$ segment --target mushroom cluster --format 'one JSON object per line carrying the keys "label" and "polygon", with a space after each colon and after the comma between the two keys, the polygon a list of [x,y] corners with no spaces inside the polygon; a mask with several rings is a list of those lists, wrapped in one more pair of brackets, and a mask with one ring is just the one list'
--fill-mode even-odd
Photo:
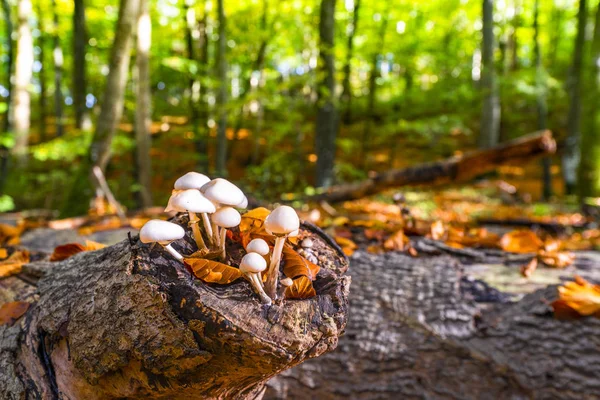
{"label": "mushroom cluster", "polygon": [[[205,175],[194,172],[189,172],[176,180],[172,194],[164,211],[173,211],[187,213],[189,217],[189,225],[200,254],[216,253],[223,263],[236,262],[227,258],[227,230],[238,226],[241,221],[240,209],[246,209],[248,202],[246,196],[237,186],[223,178],[211,179]],[[264,227],[267,233],[275,237],[273,251],[265,239],[258,238],[251,240],[246,247],[246,253],[239,262],[239,270],[246,278],[259,296],[262,303],[269,305],[275,300],[282,297],[285,289],[292,284],[291,279],[283,277],[278,288],[282,252],[287,239],[298,235],[299,219],[295,210],[288,206],[278,206],[265,218]],[[140,230],[140,240],[144,243],[158,243],[178,260],[183,262],[184,257],[172,247],[171,243],[184,237],[185,233],[184,229],[175,223],[159,220],[150,220]],[[263,284],[263,275],[267,278]]]}

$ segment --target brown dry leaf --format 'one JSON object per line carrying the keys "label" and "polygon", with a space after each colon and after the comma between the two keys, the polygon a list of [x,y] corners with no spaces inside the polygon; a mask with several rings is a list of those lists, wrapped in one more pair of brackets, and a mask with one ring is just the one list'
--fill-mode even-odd
{"label": "brown dry leaf", "polygon": [[335,236],[334,239],[339,246],[342,247],[343,252],[346,256],[350,256],[353,254],[357,247],[356,243],[352,240],[344,237],[339,236]]}
{"label": "brown dry leaf", "polygon": [[7,257],[8,255],[7,250],[4,248],[0,248],[0,258],[2,258],[2,259]]}
{"label": "brown dry leaf", "polygon": [[222,263],[206,259],[198,258],[184,258],[184,262],[191,270],[196,277],[208,283],[228,284],[242,277],[243,275],[239,269]]}
{"label": "brown dry leaf", "polygon": [[591,284],[584,279],[578,276],[575,276],[575,282],[567,282],[562,286],[558,288],[559,294],[559,299],[552,304],[556,314],[557,309],[569,308],[575,311],[582,316],[588,316],[600,312],[600,286]]}
{"label": "brown dry leaf", "polygon": [[545,240],[544,245],[544,250],[547,252],[555,252],[559,251],[562,247],[562,242],[556,239],[549,238]]}
{"label": "brown dry leaf", "polygon": [[539,259],[547,266],[560,269],[564,268],[570,265],[574,262],[575,258],[575,254],[568,252],[560,252],[556,251],[552,252],[541,250],[538,254]]}
{"label": "brown dry leaf", "polygon": [[20,224],[19,226],[14,226],[6,224],[0,223],[0,244],[5,243],[3,244],[16,245],[19,241],[19,237],[22,232],[23,228]]}
{"label": "brown dry leaf", "polygon": [[500,246],[504,251],[516,253],[535,253],[543,246],[543,242],[541,240],[533,231],[527,230],[516,230],[503,235],[500,241]]}
{"label": "brown dry leaf", "polygon": [[17,301],[3,304],[0,308],[0,326],[7,324],[11,325],[18,319],[25,314],[31,304],[27,302]]}
{"label": "brown dry leaf", "polygon": [[370,245],[372,246],[368,246],[366,250],[368,253],[375,254],[380,254],[384,253],[384,251],[380,245]]}
{"label": "brown dry leaf", "polygon": [[439,220],[431,224],[430,232],[432,239],[437,240],[441,240],[444,238],[446,231],[443,222]]}
{"label": "brown dry leaf", "polygon": [[382,229],[364,229],[364,234],[367,239],[372,240],[383,241],[386,235],[386,231]]}
{"label": "brown dry leaf", "polygon": [[241,216],[241,221],[239,227],[240,232],[260,232],[263,228],[264,222],[266,218],[270,213],[270,211],[264,207],[260,207],[249,211]]}
{"label": "brown dry leaf", "polygon": [[301,276],[300,278],[294,280],[292,286],[288,287],[285,291],[285,299],[305,299],[310,298],[316,296],[316,292],[313,287],[311,280],[305,276]]}
{"label": "brown dry leaf", "polygon": [[385,250],[391,251],[395,250],[404,251],[406,247],[410,242],[407,236],[405,235],[403,230],[400,230],[395,233],[389,238],[385,241],[383,246]]}
{"label": "brown dry leaf", "polygon": [[293,279],[299,276],[306,276],[311,280],[315,280],[320,268],[319,266],[311,262],[299,254],[292,248],[288,246],[284,246],[282,255],[283,263],[284,261],[283,271],[286,276]]}
{"label": "brown dry leaf", "polygon": [[111,230],[117,229],[122,227],[122,221],[116,216],[108,217],[90,226],[81,227],[78,231],[79,235],[85,236],[90,235],[96,232]]}
{"label": "brown dry leaf", "polygon": [[0,278],[4,278],[20,273],[23,265],[30,262],[30,256],[27,250],[15,251],[9,258],[0,262]]}
{"label": "brown dry leaf", "polygon": [[538,264],[538,260],[535,256],[528,264],[521,267],[521,273],[523,277],[529,278],[537,268]]}
{"label": "brown dry leaf", "polygon": [[106,245],[94,241],[86,240],[85,246],[79,243],[70,243],[56,247],[50,258],[50,261],[61,261],[81,252],[98,250],[106,247]]}

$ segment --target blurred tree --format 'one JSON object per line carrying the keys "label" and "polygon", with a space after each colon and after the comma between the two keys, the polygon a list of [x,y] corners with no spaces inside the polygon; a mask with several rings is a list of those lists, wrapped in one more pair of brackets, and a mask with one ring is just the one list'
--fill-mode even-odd
{"label": "blurred tree", "polygon": [[199,55],[198,59],[199,65],[198,71],[199,77],[198,102],[198,115],[200,130],[199,134],[195,139],[196,152],[198,157],[198,167],[200,171],[209,171],[209,165],[208,146],[209,134],[207,122],[209,118],[209,105],[207,99],[208,94],[209,68],[209,42],[208,32],[213,27],[209,27],[210,23],[210,8],[211,4],[209,0],[205,0],[204,12],[202,18],[198,23],[198,28],[199,34],[198,43]]}
{"label": "blurred tree", "polygon": [[321,0],[319,27],[319,71],[317,89],[318,100],[317,105],[315,148],[317,156],[316,175],[316,187],[327,187],[333,185],[334,175],[334,166],[336,147],[336,140],[338,128],[338,113],[335,96],[335,75],[334,52],[335,10],[336,0]]}
{"label": "blurred tree", "polygon": [[349,124],[351,120],[352,90],[351,84],[352,64],[354,49],[354,40],[358,26],[360,5],[360,0],[354,0],[352,7],[351,19],[347,26],[347,33],[346,58],[343,68],[343,74],[342,87],[341,102],[344,107],[344,123]]}
{"label": "blurred tree", "polygon": [[519,44],[518,38],[519,38],[518,32],[520,27],[521,21],[521,5],[520,0],[514,0],[513,5],[513,14],[512,21],[511,34],[509,40],[509,47],[511,51],[510,65],[510,69],[513,71],[517,70],[519,66],[519,60],[518,56]]}
{"label": "blurred tree", "polygon": [[39,101],[39,125],[40,141],[44,141],[46,139],[47,131],[47,126],[46,122],[47,116],[47,105],[46,58],[46,29],[44,21],[44,14],[42,10],[42,1],[38,0],[37,8],[38,20],[38,28],[40,32],[38,38],[38,42],[39,52],[38,56],[40,64],[38,74],[38,78],[40,86]]}
{"label": "blurred tree", "polygon": [[86,25],[85,8],[85,4],[84,0],[74,0],[73,25],[73,85],[72,89],[73,95],[73,103],[75,110],[75,125],[77,129],[85,129],[89,124],[86,105],[87,86],[85,53],[88,39]]}
{"label": "blurred tree", "polygon": [[227,170],[226,165],[227,157],[227,138],[226,134],[227,126],[227,102],[229,82],[227,76],[228,68],[226,56],[227,47],[226,32],[226,17],[224,7],[224,0],[217,0],[218,30],[218,46],[217,51],[216,74],[219,81],[219,86],[216,103],[217,107],[218,117],[216,168],[216,174],[220,176],[227,176]]}
{"label": "blurred tree", "polygon": [[11,80],[14,55],[12,35],[13,31],[13,26],[12,22],[11,9],[10,5],[7,0],[1,0],[4,19],[5,35],[7,42],[7,56],[5,64],[5,80],[2,84],[9,90],[6,102],[7,106],[3,123],[3,130],[6,132],[10,130],[10,110],[12,90],[11,89]]}
{"label": "blurred tree", "polygon": [[567,80],[567,84],[569,96],[569,108],[567,124],[567,138],[565,142],[565,147],[562,160],[562,170],[565,187],[565,193],[569,194],[573,194],[577,183],[577,170],[580,158],[581,114],[581,98],[582,94],[581,83],[583,56],[585,41],[585,34],[587,22],[587,11],[586,0],[579,0],[579,6],[577,28],[577,33],[573,53],[573,59]]}
{"label": "blurred tree", "polygon": [[62,49],[60,41],[60,31],[58,11],[57,9],[56,0],[52,0],[53,26],[53,51],[54,73],[54,100],[55,114],[56,136],[59,137],[63,135],[63,100],[62,85],[63,65],[64,61]]}
{"label": "blurred tree", "polygon": [[136,106],[135,111],[134,126],[136,141],[136,170],[139,190],[138,193],[138,203],[140,207],[149,207],[153,205],[151,187],[151,161],[150,157],[151,139],[151,131],[152,103],[150,87],[150,51],[152,35],[152,30],[148,0],[139,0],[139,13],[137,23],[136,41],[137,45],[136,52],[136,68],[137,72],[136,93]]}
{"label": "blurred tree", "polygon": [[[195,2],[192,0],[184,0],[183,5],[186,33],[186,42],[187,58],[193,63],[198,63],[198,59],[194,51],[197,47],[195,38],[199,39],[201,35],[198,22],[196,18],[195,7]],[[202,148],[205,139],[200,136],[203,134],[200,130],[199,110],[198,110],[200,98],[200,82],[198,78],[200,74],[198,70],[196,73],[191,74],[189,81],[188,94],[189,118],[192,125],[192,130],[196,143],[201,143],[198,147]],[[205,158],[207,154],[198,154],[199,159]]]}
{"label": "blurred tree", "polygon": [[500,130],[500,115],[501,113],[498,92],[498,88],[495,75],[494,54],[494,34],[493,30],[494,24],[493,16],[494,10],[494,0],[483,0],[482,15],[483,36],[482,45],[481,87],[483,98],[479,143],[480,148],[486,148],[494,146],[498,143]]}

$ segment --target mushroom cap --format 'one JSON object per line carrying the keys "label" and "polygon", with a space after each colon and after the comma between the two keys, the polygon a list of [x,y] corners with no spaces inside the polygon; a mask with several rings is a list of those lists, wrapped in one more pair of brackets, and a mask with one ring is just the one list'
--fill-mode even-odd
{"label": "mushroom cap", "polygon": [[154,219],[147,222],[141,229],[139,234],[140,240],[144,243],[158,242],[160,244],[165,245],[170,243],[175,240],[183,238],[185,234],[185,230],[179,225],[166,221]]}
{"label": "mushroom cap", "polygon": [[199,189],[211,180],[209,177],[203,174],[195,172],[189,172],[177,179],[174,184],[174,189],[177,190],[195,189]]}
{"label": "mushroom cap", "polygon": [[259,253],[250,252],[245,255],[240,262],[239,268],[242,273],[259,273],[263,271],[267,268],[267,264],[265,259]]}
{"label": "mushroom cap", "polygon": [[291,207],[283,205],[278,207],[267,216],[264,223],[265,229],[269,232],[276,235],[287,235],[299,229],[299,218],[295,210]]}
{"label": "mushroom cap", "polygon": [[180,212],[185,212],[187,211],[195,213],[214,213],[216,210],[215,205],[208,199],[197,189],[189,189],[187,190],[179,191],[174,193],[169,200],[168,205],[165,211],[169,211],[174,210]]}
{"label": "mushroom cap", "polygon": [[234,227],[240,224],[241,220],[241,216],[238,211],[231,207],[223,207],[212,214],[211,218],[213,223],[220,227],[229,228]]}
{"label": "mushroom cap", "polygon": [[236,207],[242,209],[246,209],[248,206],[248,200],[246,196],[244,196],[243,201],[236,205]]}
{"label": "mushroom cap", "polygon": [[287,277],[285,278],[280,280],[280,283],[282,286],[289,287],[293,285],[293,280],[291,278]]}
{"label": "mushroom cap", "polygon": [[237,186],[225,179],[221,178],[216,178],[202,186],[201,191],[208,199],[214,202],[230,206],[236,206],[243,204],[245,197],[244,193]]}
{"label": "mushroom cap", "polygon": [[249,242],[249,243],[246,248],[247,253],[248,252],[254,252],[264,256],[268,254],[270,249],[269,250],[269,246],[266,241],[260,238],[256,238]]}

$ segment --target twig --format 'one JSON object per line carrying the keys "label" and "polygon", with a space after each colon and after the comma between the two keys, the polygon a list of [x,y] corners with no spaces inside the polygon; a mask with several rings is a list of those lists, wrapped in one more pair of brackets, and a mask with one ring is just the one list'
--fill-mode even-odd
{"label": "twig", "polygon": [[99,166],[94,166],[92,170],[97,181],[108,202],[115,210],[122,223],[127,224],[128,220],[121,206],[117,201],[113,195],[109,187],[102,171]]}

